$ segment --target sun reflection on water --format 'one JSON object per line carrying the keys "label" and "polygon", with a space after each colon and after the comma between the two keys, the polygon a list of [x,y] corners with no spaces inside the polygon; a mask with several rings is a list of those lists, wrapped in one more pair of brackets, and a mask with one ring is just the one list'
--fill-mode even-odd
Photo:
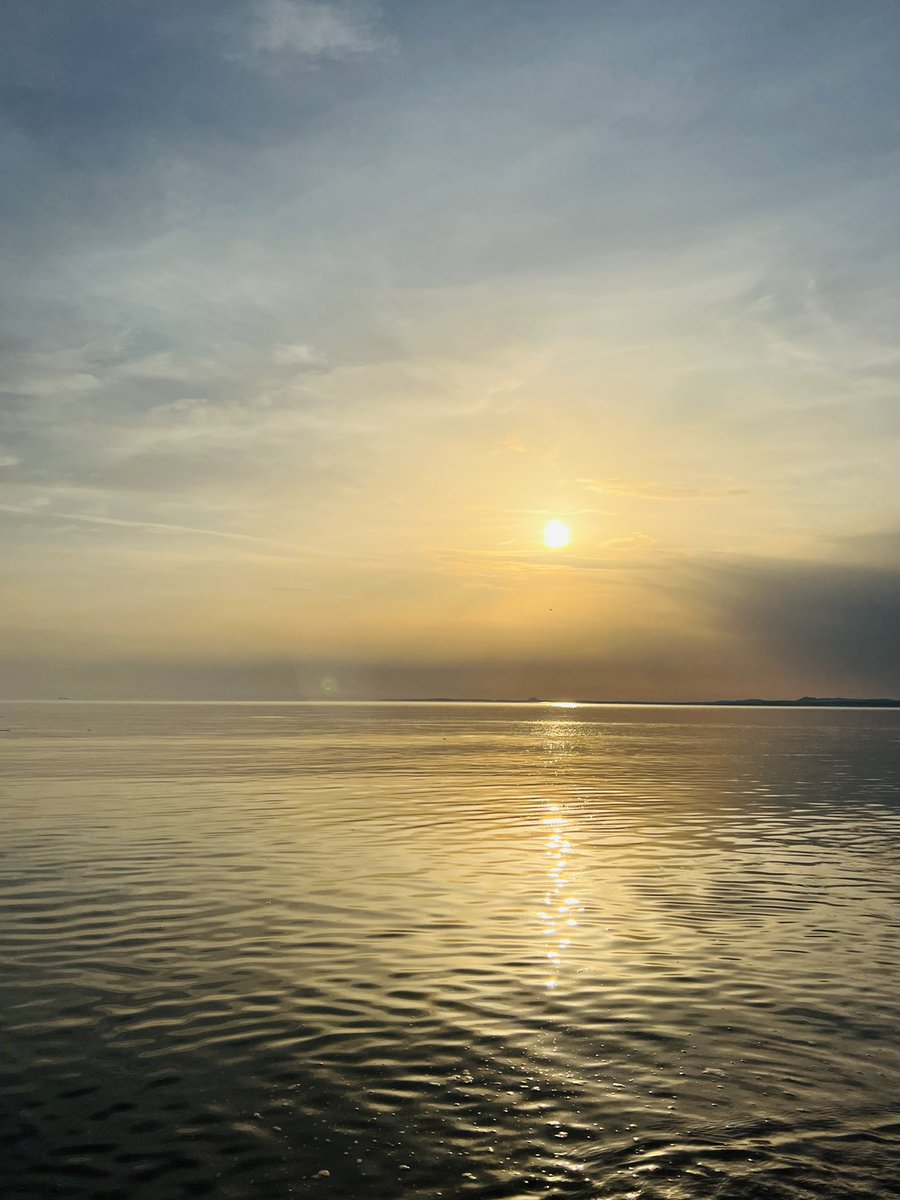
{"label": "sun reflection on water", "polygon": [[538,917],[546,947],[545,953],[550,973],[543,984],[548,990],[559,987],[565,952],[571,944],[578,923],[577,916],[585,910],[580,900],[575,896],[567,894],[571,881],[568,871],[572,844],[569,837],[570,824],[558,803],[547,804],[548,815],[543,819],[549,834],[546,846],[546,856],[548,860],[547,885]]}
{"label": "sun reflection on water", "polygon": [[[544,988],[554,990],[560,986],[566,953],[573,941],[578,925],[578,916],[584,912],[584,903],[571,892],[573,880],[571,867],[573,823],[569,818],[562,803],[548,800],[544,806],[545,814],[543,821],[547,831],[545,856],[547,860],[547,880],[541,906],[537,915],[542,937],[544,941],[548,973],[544,981]],[[551,722],[545,730],[549,755],[554,759],[561,759],[569,756],[571,735],[577,731],[577,722]]]}

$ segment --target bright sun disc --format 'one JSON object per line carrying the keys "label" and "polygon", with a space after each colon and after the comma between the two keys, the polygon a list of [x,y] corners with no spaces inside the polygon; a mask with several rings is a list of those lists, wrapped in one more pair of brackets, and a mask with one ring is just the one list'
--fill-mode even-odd
{"label": "bright sun disc", "polygon": [[568,526],[563,522],[559,520],[551,520],[545,524],[543,539],[546,546],[552,549],[560,549],[568,544],[570,540],[570,531]]}

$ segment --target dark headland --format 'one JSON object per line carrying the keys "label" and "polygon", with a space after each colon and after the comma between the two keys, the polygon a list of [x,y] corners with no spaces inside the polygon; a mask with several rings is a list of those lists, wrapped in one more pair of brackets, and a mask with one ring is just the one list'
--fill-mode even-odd
{"label": "dark headland", "polygon": [[[796,699],[778,699],[750,698],[729,700],[689,701],[607,700],[573,700],[565,702],[586,705],[631,705],[683,707],[687,706],[702,707],[718,706],[727,707],[824,707],[847,708],[900,708],[900,698],[864,698],[804,696]],[[501,698],[452,697],[437,696],[433,697],[386,697],[387,702],[400,703],[470,703],[526,704],[541,703],[562,703],[562,701],[546,701],[534,696],[525,699]]]}

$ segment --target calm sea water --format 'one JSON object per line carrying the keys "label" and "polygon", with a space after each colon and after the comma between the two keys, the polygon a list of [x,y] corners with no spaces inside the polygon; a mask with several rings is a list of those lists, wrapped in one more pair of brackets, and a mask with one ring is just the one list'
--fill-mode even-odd
{"label": "calm sea water", "polygon": [[205,1195],[242,1200],[409,1197],[876,1198],[900,1195],[900,785],[898,712],[472,706],[7,704],[0,706],[0,1188],[4,1200],[53,1196],[142,1199]]}

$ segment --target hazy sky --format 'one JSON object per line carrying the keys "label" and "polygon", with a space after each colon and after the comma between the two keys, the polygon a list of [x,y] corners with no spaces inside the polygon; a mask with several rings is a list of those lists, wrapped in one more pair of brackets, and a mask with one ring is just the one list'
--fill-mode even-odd
{"label": "hazy sky", "polygon": [[[900,692],[897,435],[900,310],[900,7],[892,0],[387,0],[380,4],[267,0],[7,0],[1,46],[0,695],[211,697],[441,695],[651,698]],[[545,550],[541,527],[554,517],[572,528],[566,550]]]}

